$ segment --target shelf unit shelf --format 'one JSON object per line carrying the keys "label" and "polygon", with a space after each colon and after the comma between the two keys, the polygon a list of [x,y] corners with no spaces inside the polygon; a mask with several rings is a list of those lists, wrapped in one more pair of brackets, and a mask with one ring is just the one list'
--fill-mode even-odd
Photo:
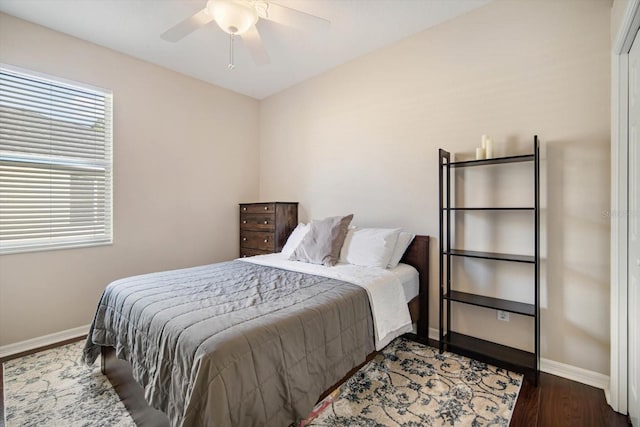
{"label": "shelf unit shelf", "polygon": [[444,350],[460,354],[517,372],[537,371],[537,357],[535,353],[529,352],[455,332],[450,332],[443,337],[443,346]]}
{"label": "shelf unit shelf", "polygon": [[524,155],[501,157],[488,159],[474,160],[454,162],[447,163],[449,167],[466,167],[473,166],[492,165],[510,163],[514,163],[531,161],[535,160],[535,154],[528,154]]}
{"label": "shelf unit shelf", "polygon": [[528,316],[535,316],[535,305],[508,300],[484,296],[475,294],[452,290],[448,293],[444,295],[444,298],[453,301],[482,307],[495,309]]}
{"label": "shelf unit shelf", "polygon": [[[440,277],[439,285],[440,303],[439,335],[440,351],[447,350],[508,369],[533,375],[534,382],[537,384],[540,362],[540,307],[539,303],[540,257],[539,183],[540,179],[539,140],[535,135],[532,154],[487,159],[452,162],[450,153],[442,149],[439,150],[440,214]],[[453,168],[532,162],[534,179],[534,206],[474,207],[452,206],[451,200],[452,172]],[[474,251],[452,247],[452,213],[486,211],[501,212],[506,215],[510,213],[525,212],[533,213],[533,224],[534,242],[533,255],[527,255]],[[533,305],[511,300],[491,297],[475,293],[458,291],[454,287],[451,273],[453,260],[460,257],[523,263],[533,266]],[[533,318],[534,334],[533,353],[456,332],[452,326],[452,302],[457,303],[454,310],[462,310],[466,304],[523,315]]]}
{"label": "shelf unit shelf", "polygon": [[536,263],[535,256],[498,253],[486,252],[463,250],[451,249],[443,253],[447,255],[465,257],[486,259],[495,260],[516,262],[529,263]]}
{"label": "shelf unit shelf", "polygon": [[535,207],[452,207],[448,208],[442,208],[446,211],[531,211],[535,211]]}

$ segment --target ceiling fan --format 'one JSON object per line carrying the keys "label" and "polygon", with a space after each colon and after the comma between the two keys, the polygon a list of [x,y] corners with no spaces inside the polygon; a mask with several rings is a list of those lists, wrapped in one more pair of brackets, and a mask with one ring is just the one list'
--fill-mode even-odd
{"label": "ceiling fan", "polygon": [[325,29],[330,25],[329,21],[320,17],[264,0],[209,0],[204,9],[185,19],[161,34],[161,38],[170,42],[177,42],[189,34],[213,21],[215,21],[221,29],[230,35],[230,58],[229,69],[234,68],[233,57],[233,44],[234,36],[239,35],[249,50],[254,61],[258,65],[264,65],[269,63],[269,56],[263,45],[261,37],[255,25],[260,18],[281,24],[309,31]]}

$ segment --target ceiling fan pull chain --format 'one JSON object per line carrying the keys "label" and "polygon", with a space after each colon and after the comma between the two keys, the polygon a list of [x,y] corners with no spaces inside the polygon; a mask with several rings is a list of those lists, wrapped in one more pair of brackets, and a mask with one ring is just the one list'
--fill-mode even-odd
{"label": "ceiling fan pull chain", "polygon": [[234,59],[234,34],[230,32],[230,54],[228,68],[229,70],[233,70],[235,68]]}

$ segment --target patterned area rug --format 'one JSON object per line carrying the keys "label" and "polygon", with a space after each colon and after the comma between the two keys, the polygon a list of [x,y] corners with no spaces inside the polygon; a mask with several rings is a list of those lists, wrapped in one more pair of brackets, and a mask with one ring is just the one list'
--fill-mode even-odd
{"label": "patterned area rug", "polygon": [[4,390],[5,422],[7,427],[20,426],[136,426],[105,376],[101,374],[99,364],[87,368],[80,360],[84,342],[82,341],[8,361],[4,365]]}
{"label": "patterned area rug", "polygon": [[392,343],[334,392],[317,405],[309,417],[300,423],[300,427],[309,426],[416,426],[508,426],[522,382],[521,375],[450,353],[439,354],[438,350],[400,337]]}

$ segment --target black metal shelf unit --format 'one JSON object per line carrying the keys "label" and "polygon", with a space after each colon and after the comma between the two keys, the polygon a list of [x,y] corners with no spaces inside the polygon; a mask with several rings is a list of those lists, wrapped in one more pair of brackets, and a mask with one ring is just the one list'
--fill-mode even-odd
{"label": "black metal shelf unit", "polygon": [[[539,142],[537,134],[534,138],[534,147],[533,154],[478,160],[450,162],[450,153],[442,149],[439,150],[439,176],[440,190],[439,195],[440,215],[440,269],[439,292],[440,296],[439,347],[441,352],[445,350],[457,353],[512,370],[531,375],[537,384],[540,362],[540,309],[539,305],[540,259],[540,245],[539,241],[540,227],[539,215],[540,211],[539,186],[540,175]],[[532,162],[534,178],[534,207],[453,207],[451,201],[452,168],[469,167],[513,163]],[[508,212],[529,211],[533,213],[534,250],[532,255],[521,255],[472,251],[452,248],[451,237],[451,213],[459,211],[499,211]],[[454,290],[451,281],[451,266],[453,257],[464,257],[511,262],[528,263],[533,265],[534,305],[525,303]],[[480,339],[453,331],[451,327],[452,302],[478,306],[533,317],[534,321],[534,352],[529,352]]]}

